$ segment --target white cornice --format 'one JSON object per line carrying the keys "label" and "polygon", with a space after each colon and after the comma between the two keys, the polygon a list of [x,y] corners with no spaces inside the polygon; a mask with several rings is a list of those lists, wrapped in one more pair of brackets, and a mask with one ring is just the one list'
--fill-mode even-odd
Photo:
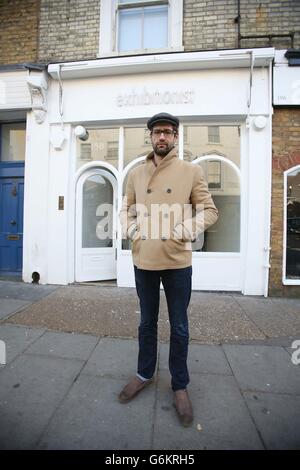
{"label": "white cornice", "polygon": [[274,58],[275,52],[275,48],[260,48],[258,49],[244,49],[181,53],[149,55],[99,59],[87,61],[70,62],[49,64],[48,68],[48,72],[53,79],[57,80],[59,68],[61,78],[66,79],[87,78],[91,77],[121,75],[143,73],[210,69],[250,67],[250,52],[253,53],[255,67],[268,66],[270,62]]}

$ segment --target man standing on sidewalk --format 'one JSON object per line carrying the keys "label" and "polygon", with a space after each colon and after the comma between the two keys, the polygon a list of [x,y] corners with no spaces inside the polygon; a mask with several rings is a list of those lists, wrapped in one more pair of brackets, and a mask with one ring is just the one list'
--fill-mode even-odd
{"label": "man standing on sidewalk", "polygon": [[157,355],[157,328],[161,280],[163,285],[167,301],[171,332],[170,337],[169,366],[176,410],[183,426],[191,425],[193,418],[192,406],[187,391],[189,380],[187,363],[189,335],[187,311],[191,294],[192,258],[191,243],[210,226],[215,223],[218,217],[218,212],[211,197],[200,166],[179,160],[175,146],[177,142],[179,122],[178,118],[167,113],[160,113],[150,118],[146,124],[150,131],[153,150],[147,157],[145,163],[137,167],[130,172],[125,195],[120,215],[124,237],[132,239],[132,252],[137,293],[140,301],[141,317],[139,329],[139,348],[137,373],[119,394],[119,402],[126,403],[135,397],[145,386],[151,382],[155,371]]}

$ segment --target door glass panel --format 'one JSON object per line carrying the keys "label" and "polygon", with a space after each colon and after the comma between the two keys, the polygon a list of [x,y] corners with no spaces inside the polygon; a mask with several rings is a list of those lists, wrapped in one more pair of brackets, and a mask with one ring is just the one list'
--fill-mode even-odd
{"label": "door glass panel", "polygon": [[300,279],[300,167],[298,169],[288,174],[287,179],[287,194],[286,207],[287,221],[286,228],[287,226],[286,239],[286,279]]}
{"label": "door glass panel", "polygon": [[152,151],[152,147],[151,143],[149,130],[144,128],[125,128],[125,136],[124,159],[124,167],[131,161],[140,156],[146,155]]}
{"label": "door glass panel", "polygon": [[85,141],[81,141],[80,139],[76,139],[77,149],[77,169],[88,162],[95,161],[104,161],[112,165],[117,168],[118,166],[119,135],[119,128],[113,128],[111,129],[96,129],[88,130],[89,138]]}
{"label": "door glass panel", "polygon": [[90,248],[113,247],[113,189],[112,185],[108,179],[98,173],[87,178],[83,185],[82,212],[82,248]]}
{"label": "door glass panel", "polygon": [[0,128],[1,132],[1,161],[25,161],[26,130],[26,123],[11,123],[9,124],[2,124]]}

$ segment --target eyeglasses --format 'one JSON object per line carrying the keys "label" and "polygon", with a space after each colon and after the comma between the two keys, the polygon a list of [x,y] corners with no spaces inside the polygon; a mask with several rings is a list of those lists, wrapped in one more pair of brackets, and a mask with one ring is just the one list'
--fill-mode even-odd
{"label": "eyeglasses", "polygon": [[161,133],[162,134],[166,137],[170,137],[171,135],[176,134],[176,131],[168,129],[155,129],[150,133],[156,137],[160,137]]}

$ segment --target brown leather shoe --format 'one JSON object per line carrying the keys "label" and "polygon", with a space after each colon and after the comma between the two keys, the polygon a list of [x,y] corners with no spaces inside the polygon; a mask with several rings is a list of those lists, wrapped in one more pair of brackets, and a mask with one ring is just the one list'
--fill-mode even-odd
{"label": "brown leather shoe", "polygon": [[152,383],[153,379],[150,379],[146,381],[143,381],[136,376],[135,375],[130,381],[123,389],[119,395],[118,398],[120,403],[124,404],[129,402],[130,401],[142,390],[150,383]]}
{"label": "brown leather shoe", "polygon": [[190,401],[187,390],[179,390],[174,392],[175,407],[179,418],[183,426],[186,427],[190,426],[193,420],[193,413],[191,401]]}

